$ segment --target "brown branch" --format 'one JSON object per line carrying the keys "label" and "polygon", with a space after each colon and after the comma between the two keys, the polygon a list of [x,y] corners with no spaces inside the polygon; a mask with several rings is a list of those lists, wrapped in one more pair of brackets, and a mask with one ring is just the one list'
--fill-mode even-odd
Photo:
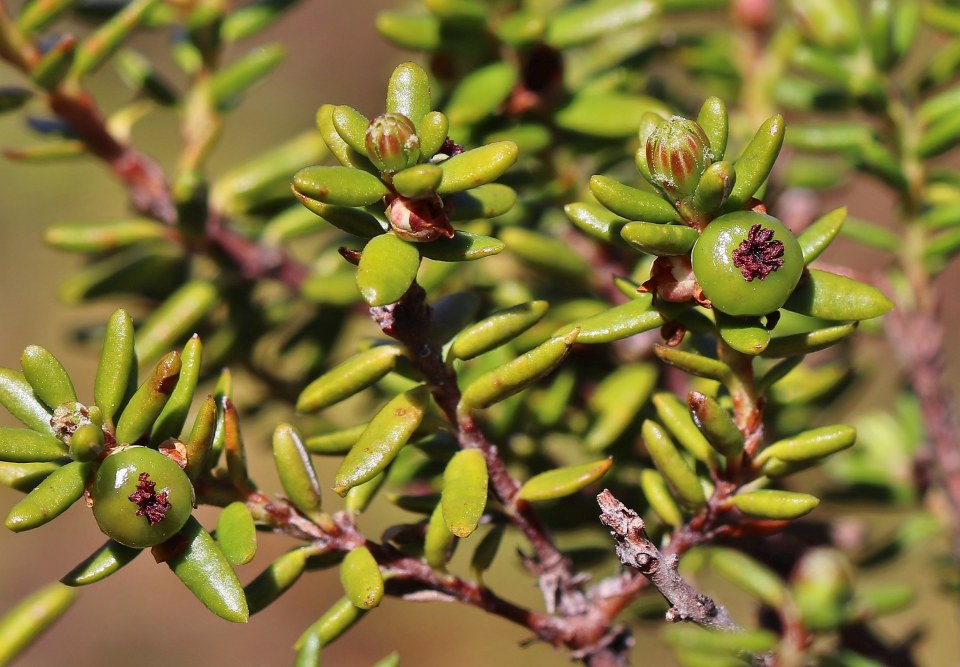
{"label": "brown branch", "polygon": [[134,207],[138,212],[171,225],[176,221],[176,209],[171,192],[163,171],[154,160],[127,144],[120,142],[108,130],[104,119],[92,98],[82,91],[75,94],[68,93],[61,89],[55,89],[48,94],[47,101],[52,112],[59,118],[69,124],[87,150],[104,162],[127,189]]}
{"label": "brown branch", "polygon": [[886,331],[910,385],[918,399],[923,416],[928,444],[918,457],[917,466],[932,469],[949,503],[954,524],[954,552],[960,558],[960,440],[954,410],[953,396],[943,380],[946,365],[944,357],[944,330],[940,317],[898,307],[884,319]]}
{"label": "brown branch", "polygon": [[309,270],[295,260],[280,247],[266,247],[243,235],[228,225],[217,213],[212,213],[206,225],[204,241],[232,264],[244,279],[254,282],[266,278],[276,279],[293,292],[298,292],[309,275]]}
{"label": "brown branch", "polygon": [[640,571],[658,590],[670,605],[666,618],[670,621],[691,621],[703,626],[728,631],[740,631],[739,627],[722,605],[718,605],[710,598],[698,592],[680,576],[677,570],[678,559],[676,555],[664,555],[646,535],[644,523],[637,513],[629,509],[613,496],[609,490],[604,490],[597,498],[602,511],[600,520],[609,527],[617,543],[616,552],[621,562]]}
{"label": "brown branch", "polygon": [[415,283],[399,301],[389,305],[371,308],[371,315],[385,333],[403,343],[410,352],[411,359],[430,384],[436,401],[451,423],[457,427],[457,434],[461,447],[479,449],[484,455],[490,475],[490,484],[511,520],[523,533],[533,547],[537,561],[533,568],[540,578],[550,611],[556,606],[563,613],[573,614],[583,612],[582,594],[576,602],[571,597],[571,593],[578,588],[570,563],[556,548],[531,505],[516,498],[520,485],[508,472],[496,446],[489,442],[472,418],[457,415],[457,406],[461,396],[455,373],[442,362],[439,349],[429,339],[431,313],[422,287]]}

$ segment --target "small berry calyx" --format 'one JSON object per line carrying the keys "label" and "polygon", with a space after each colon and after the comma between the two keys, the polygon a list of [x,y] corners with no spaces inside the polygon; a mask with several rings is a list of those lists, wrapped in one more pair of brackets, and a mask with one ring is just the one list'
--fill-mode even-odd
{"label": "small berry calyx", "polygon": [[172,506],[168,500],[168,490],[162,490],[158,494],[155,490],[156,483],[149,480],[149,472],[141,472],[138,477],[138,484],[134,493],[128,496],[128,500],[138,506],[135,515],[145,517],[151,526],[162,521]]}
{"label": "small berry calyx", "polygon": [[386,211],[390,225],[396,236],[404,240],[418,243],[434,241],[441,237],[453,238],[455,233],[440,197],[435,196],[418,199],[412,199],[401,196],[395,197],[389,204]]}
{"label": "small berry calyx", "polygon": [[784,245],[782,241],[774,240],[774,231],[759,224],[754,224],[750,229],[747,236],[733,252],[733,264],[739,268],[746,282],[751,282],[755,279],[763,280],[771,273],[780,269],[783,265]]}

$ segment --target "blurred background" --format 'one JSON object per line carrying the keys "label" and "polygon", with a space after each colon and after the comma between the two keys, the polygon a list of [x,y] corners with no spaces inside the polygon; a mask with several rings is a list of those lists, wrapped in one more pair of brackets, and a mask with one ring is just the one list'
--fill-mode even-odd
{"label": "blurred background", "polygon": [[[144,554],[121,572],[96,585],[81,590],[79,600],[64,618],[15,663],[25,667],[131,665],[275,666],[292,664],[292,644],[304,629],[342,595],[336,570],[308,573],[284,598],[250,620],[248,627],[231,625],[208,613],[168,571]],[[100,166],[83,159],[66,165],[19,165],[0,160],[0,319],[0,366],[18,367],[21,349],[37,343],[56,353],[71,373],[82,399],[90,394],[97,352],[72,340],[68,333],[74,326],[101,324],[118,303],[72,309],[57,302],[57,286],[81,261],[44,248],[41,231],[52,222],[117,218],[126,213],[124,193]],[[281,42],[290,51],[287,60],[229,119],[212,168],[220,171],[312,126],[315,109],[322,103],[350,104],[371,117],[380,111],[387,78],[395,65],[410,56],[389,46],[373,29],[376,11],[399,3],[376,0],[347,3],[331,0],[307,0],[258,37],[257,42]],[[537,643],[518,648],[530,635],[512,625],[457,604],[401,602],[389,599],[324,654],[324,666],[363,666],[399,649],[404,666],[456,665],[460,667],[522,664],[529,667],[571,664],[565,653]],[[0,530],[0,613],[40,586],[66,573],[103,542],[103,537],[79,503],[55,524],[19,535]],[[919,636],[923,665],[955,665],[960,659],[955,598],[938,594],[942,571],[938,559],[949,547],[938,543],[892,570],[873,571],[872,578],[906,580],[917,589],[918,603],[881,624],[891,637]],[[251,468],[266,493],[278,491],[269,449],[269,433],[282,415],[265,414],[244,423]],[[177,141],[174,119],[157,114],[135,128],[134,142],[166,166],[172,162]],[[503,558],[489,576],[490,585],[523,605],[541,608],[540,594],[522,572],[518,559]],[[855,216],[882,223],[892,207],[885,192],[858,181],[841,198]],[[635,665],[674,665],[669,652],[653,639],[661,623],[637,625]],[[259,556],[239,573],[245,583],[291,545],[289,540],[262,534]],[[6,147],[28,143],[21,116],[0,116],[0,143]],[[94,89],[108,107],[126,94],[107,68],[94,79]],[[883,530],[893,530],[902,517],[846,506],[842,509]],[[387,511],[363,516],[361,528],[373,537],[398,516]],[[731,604],[737,617],[737,595],[707,579],[702,586]],[[20,495],[0,487],[0,507],[9,508]],[[872,257],[842,255],[837,261],[868,266]],[[317,460],[321,478],[331,479],[335,463]],[[14,74],[0,67],[0,86],[15,83]],[[200,509],[199,517],[209,526],[216,513]],[[949,316],[954,325],[959,307],[954,299]],[[452,568],[466,570],[461,553]],[[953,270],[946,278],[948,285],[960,278]],[[949,350],[954,370],[957,345]],[[153,53],[165,54],[161,40]]]}

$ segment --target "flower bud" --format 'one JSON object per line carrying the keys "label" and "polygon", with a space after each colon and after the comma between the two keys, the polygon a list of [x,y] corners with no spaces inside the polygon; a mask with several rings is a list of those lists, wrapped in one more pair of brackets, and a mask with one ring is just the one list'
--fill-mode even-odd
{"label": "flower bud", "polygon": [[662,122],[647,138],[645,147],[646,161],[653,182],[673,197],[684,198],[693,194],[704,171],[713,161],[713,155],[708,138],[697,122],[677,116]]}
{"label": "flower bud", "polygon": [[365,137],[365,146],[368,157],[378,169],[384,172],[393,173],[416,164],[421,156],[420,143],[413,122],[404,115],[397,113],[387,113],[374,118],[368,126]]}
{"label": "flower bud", "polygon": [[413,242],[430,242],[442,237],[450,238],[454,237],[454,230],[440,198],[436,196],[419,199],[412,199],[398,195],[387,207],[387,216],[391,227],[398,238]]}

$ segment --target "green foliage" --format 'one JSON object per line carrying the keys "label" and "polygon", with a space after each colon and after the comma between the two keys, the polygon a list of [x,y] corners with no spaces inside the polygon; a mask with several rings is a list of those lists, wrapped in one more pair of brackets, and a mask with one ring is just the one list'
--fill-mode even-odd
{"label": "green foliage", "polygon": [[[783,5],[728,0],[424,0],[421,7],[381,12],[375,26],[386,39],[420,54],[395,68],[373,119],[347,104],[322,104],[313,127],[219,175],[209,164],[228,116],[286,56],[279,44],[241,47],[297,3],[288,1],[72,3],[34,0],[13,16],[0,8],[0,57],[18,82],[0,90],[0,111],[28,115],[45,105],[53,120],[31,121],[46,142],[6,153],[22,163],[85,155],[104,162],[130,196],[131,213],[116,219],[51,224],[45,242],[86,259],[60,290],[70,304],[109,300],[117,309],[95,336],[102,346],[92,392],[79,391],[54,353],[34,344],[23,350],[19,369],[0,368],[0,403],[23,427],[0,427],[0,482],[25,495],[8,510],[5,525],[16,533],[47,524],[84,498],[107,542],[53,586],[30,597],[0,620],[0,664],[9,662],[71,603],[71,590],[115,574],[147,547],[215,616],[241,623],[279,600],[309,570],[338,566],[344,596],[303,632],[287,662],[316,666],[326,647],[389,597],[463,603],[502,617],[587,665],[629,663],[630,614],[653,588],[669,603],[668,617],[704,627],[671,627],[663,636],[682,664],[855,664],[901,660],[904,650],[874,633],[873,620],[910,605],[909,590],[861,586],[856,574],[920,546],[931,527],[919,519],[890,540],[846,535],[843,499],[945,514],[944,526],[958,526],[960,474],[951,466],[960,443],[944,374],[939,284],[960,248],[960,173],[941,157],[959,146],[960,15],[950,2],[792,0]],[[821,206],[820,194],[858,173],[877,180],[897,202],[895,231]],[[175,111],[183,144],[169,172],[134,146],[131,129],[145,114]],[[826,408],[855,405],[872,373],[863,361],[882,331],[900,371],[868,413],[821,417]],[[485,572],[515,561],[503,537],[519,542],[524,572],[545,596],[542,612],[484,581]],[[93,76],[112,63],[136,99],[113,111],[99,108]],[[175,86],[136,48],[147,29],[170,32]],[[237,572],[257,558],[259,530],[281,534],[292,546],[243,586]],[[733,615],[689,583],[703,572],[724,579],[748,599]],[[271,443],[279,488],[247,463],[246,440]],[[860,243],[883,257],[871,271],[845,265],[833,243]],[[365,523],[385,500],[417,517],[374,534]],[[595,520],[601,483],[638,510]],[[192,513],[199,504],[221,508],[210,531]],[[270,419],[270,436],[240,424],[257,411]],[[337,457],[332,478],[312,457]],[[469,549],[469,568],[453,554]]]}

